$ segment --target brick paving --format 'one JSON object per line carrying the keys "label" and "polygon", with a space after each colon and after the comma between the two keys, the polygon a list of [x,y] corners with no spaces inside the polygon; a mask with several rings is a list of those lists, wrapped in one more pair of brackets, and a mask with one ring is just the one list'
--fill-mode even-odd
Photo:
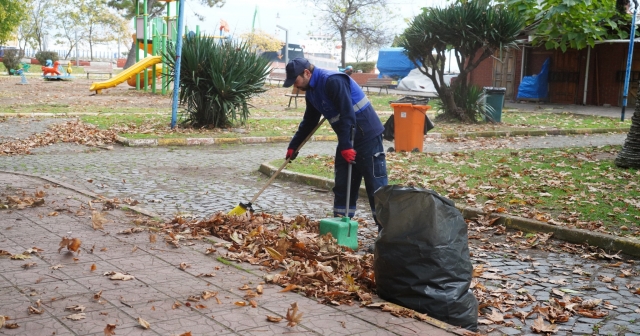
{"label": "brick paving", "polygon": [[[3,272],[0,278],[0,299],[3,303],[0,314],[22,319],[21,328],[13,330],[0,329],[0,333],[35,334],[25,330],[50,330],[60,334],[102,334],[95,321],[103,326],[120,317],[117,335],[142,332],[135,323],[138,314],[152,323],[152,330],[142,333],[168,335],[204,327],[210,333],[271,334],[291,331],[282,324],[267,324],[259,311],[273,311],[282,316],[290,303],[281,296],[265,297],[257,308],[234,307],[230,304],[239,294],[238,287],[245,282],[258,283],[261,277],[218,263],[215,259],[202,255],[203,246],[180,249],[186,255],[153,250],[146,237],[103,235],[92,230],[88,220],[66,212],[54,217],[45,216],[56,206],[47,204],[48,208],[22,210],[0,215],[0,248],[15,253],[32,246],[44,248],[43,259],[35,268],[24,270],[20,266],[27,262],[1,259]],[[111,151],[67,144],[59,144],[34,150],[34,156],[0,156],[0,170],[24,172],[50,177],[108,197],[133,198],[163,217],[172,217],[177,211],[203,217],[217,211],[228,211],[240,201],[248,201],[267,179],[256,172],[260,163],[280,157],[286,145],[277,143],[212,147],[127,148],[116,146]],[[610,260],[592,261],[570,253],[533,250],[514,251],[507,248],[503,251],[487,248],[486,241],[470,240],[474,265],[484,263],[503,279],[485,281],[484,285],[498,295],[515,294],[525,290],[542,302],[552,297],[552,289],[567,288],[581,291],[582,299],[601,298],[616,306],[605,319],[591,319],[577,315],[567,323],[560,324],[558,335],[640,335],[640,297],[627,289],[626,284],[638,285],[636,263],[623,265],[634,273],[622,279]],[[308,302],[299,332],[330,334],[413,334],[436,335],[436,329],[424,332],[417,328],[427,324],[415,321],[389,321],[393,316],[372,310],[350,307],[327,307]],[[284,181],[277,181],[261,197],[256,205],[259,210],[291,216],[302,213],[315,218],[326,217],[331,208],[331,192]],[[464,140],[453,143],[438,139],[429,139],[425,146],[425,151],[442,151],[499,148],[561,147],[588,145],[622,144],[626,135],[610,135]],[[193,295],[211,286],[227,291],[223,309],[209,302],[203,311],[186,309],[168,311],[165,306],[175,299],[185,300],[187,295]],[[68,232],[77,233],[83,240],[83,248],[88,249],[92,241],[107,248],[107,252],[82,253],[77,263],[56,254],[58,239]],[[106,305],[91,308],[87,302],[87,318],[77,322],[61,319],[67,312],[57,310],[91,298],[101,288]],[[533,320],[508,319],[512,327],[494,325],[482,327],[483,332],[493,335],[529,335]],[[111,266],[116,270],[129,271],[139,279],[134,282],[115,284],[98,273]],[[51,301],[52,310],[42,315],[27,315],[28,304],[62,295],[70,303]],[[0,185],[27,188],[43,185],[41,181],[2,174]],[[328,142],[308,143],[302,154],[333,154],[335,144]],[[107,230],[113,233],[129,225],[124,214],[114,210],[109,217],[114,221]],[[57,187],[62,199],[76,207],[87,199]],[[364,226],[359,234],[361,240],[371,240],[375,234],[372,226]],[[200,279],[193,276],[214,270],[214,265],[221,267],[216,278]],[[613,277],[619,291],[609,289],[601,276]],[[369,219],[369,213],[364,203],[360,203],[357,215]],[[184,273],[175,266],[184,261],[195,265]],[[64,263],[65,267],[57,271],[49,270],[48,265]],[[353,331],[343,331],[341,320],[353,326]],[[587,274],[573,274],[575,266],[582,267]],[[87,268],[95,262],[98,274],[92,274]],[[120,302],[122,296],[132,300],[131,307]],[[504,235],[490,239],[495,243],[504,243]],[[11,124],[0,123],[0,135]],[[305,298],[292,294],[301,306]],[[253,325],[247,316],[260,316]],[[256,274],[261,271],[242,265]],[[323,314],[324,309],[332,309],[333,313]],[[99,315],[102,308],[110,315]],[[139,249],[131,254],[134,244]],[[234,312],[250,314],[238,316]],[[14,222],[20,222],[20,231]]]}
{"label": "brick paving", "polygon": [[[451,334],[428,324],[405,318],[398,318],[384,312],[365,308],[322,305],[310,298],[291,292],[281,292],[279,286],[264,283],[264,293],[255,298],[257,308],[237,306],[235,302],[244,301],[241,287],[244,283],[253,288],[262,283],[263,270],[243,263],[237,268],[216,260],[216,255],[204,255],[208,242],[197,242],[192,246],[173,249],[159,242],[150,243],[146,232],[129,235],[116,234],[121,230],[132,227],[132,217],[120,210],[108,211],[104,232],[93,230],[89,214],[77,214],[78,209],[86,213],[90,198],[62,187],[45,187],[45,180],[0,172],[0,194],[8,195],[33,194],[37,190],[46,190],[45,206],[17,210],[0,210],[0,249],[18,254],[34,246],[45,250],[25,260],[12,260],[5,256],[0,257],[0,315],[9,316],[8,323],[18,323],[18,329],[0,329],[1,335],[102,335],[107,324],[116,324],[115,335],[177,335],[190,331],[194,335],[265,335],[286,333],[328,335],[394,335],[410,333],[421,335],[444,335]],[[301,323],[294,327],[287,327],[286,322],[274,323],[266,321],[266,315],[284,317],[292,302],[297,302],[300,311],[304,313]],[[82,241],[80,254],[58,253],[58,245],[63,236],[78,238]],[[212,298],[195,303],[186,300],[191,295],[199,296],[203,291],[218,291],[219,304]],[[136,279],[129,281],[109,280],[103,273],[113,271],[134,275]],[[85,318],[76,321],[66,318],[75,313],[64,308],[76,305],[84,306]],[[145,331],[137,323],[138,316],[150,323],[151,328]],[[36,307],[41,302],[42,314],[29,314],[28,307]],[[183,271],[178,267],[183,261],[193,266]],[[36,262],[35,266],[25,269],[21,266],[29,262]],[[203,273],[215,273],[215,277],[196,277]],[[101,297],[96,301],[94,294],[101,291]],[[182,306],[174,307],[177,301]]]}

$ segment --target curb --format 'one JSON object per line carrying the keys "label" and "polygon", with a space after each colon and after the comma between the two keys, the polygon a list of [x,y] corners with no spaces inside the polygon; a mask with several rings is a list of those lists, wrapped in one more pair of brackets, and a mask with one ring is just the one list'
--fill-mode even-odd
{"label": "curb", "polygon": [[[276,143],[281,142],[291,142],[292,136],[257,137],[218,138],[161,138],[139,139],[130,139],[117,135],[116,138],[116,142],[129,147],[160,146],[192,146],[213,145],[236,144]],[[310,141],[337,141],[337,136],[333,135],[319,135],[311,137]]]}
{"label": "curb", "polygon": [[[576,229],[563,226],[558,226],[545,223],[540,221],[504,214],[491,213],[490,218],[498,218],[495,223],[503,225],[507,228],[527,232],[536,232],[553,233],[553,238],[559,239],[567,242],[579,244],[584,243],[610,251],[618,251],[631,256],[640,257],[640,240],[631,239],[582,229]],[[330,190],[334,185],[333,180],[308,174],[300,174],[283,169],[278,178],[299,183]],[[487,214],[482,209],[456,204],[456,208],[460,211],[465,219],[473,219]],[[266,162],[260,165],[259,171],[267,176],[271,176],[277,169]],[[359,196],[366,197],[366,189],[362,185],[359,191]]]}
{"label": "curb", "polygon": [[[276,143],[283,142],[289,142],[293,136],[252,137],[218,138],[164,138],[130,139],[117,135],[116,142],[129,147],[162,146],[193,146],[212,145],[235,144]],[[524,130],[502,131],[465,132],[453,133],[430,133],[425,136],[429,138],[484,138],[499,137],[522,136],[574,135],[581,135],[611,133],[624,133],[629,132],[629,128],[597,128],[595,129],[567,129],[545,130]],[[311,137],[311,141],[337,141],[337,136],[333,135],[319,135]]]}

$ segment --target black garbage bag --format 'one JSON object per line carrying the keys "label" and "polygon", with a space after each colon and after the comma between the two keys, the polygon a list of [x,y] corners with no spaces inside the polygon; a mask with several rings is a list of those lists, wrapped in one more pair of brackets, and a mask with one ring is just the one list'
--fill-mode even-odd
{"label": "black garbage bag", "polygon": [[469,289],[472,278],[472,266],[469,255],[467,227],[460,211],[456,209],[452,201],[439,195],[435,191],[418,188],[389,185],[379,188],[375,193],[375,206],[377,218],[383,228],[375,243],[374,269],[378,295],[386,300],[428,315],[444,322],[473,331],[477,331],[478,302]]}

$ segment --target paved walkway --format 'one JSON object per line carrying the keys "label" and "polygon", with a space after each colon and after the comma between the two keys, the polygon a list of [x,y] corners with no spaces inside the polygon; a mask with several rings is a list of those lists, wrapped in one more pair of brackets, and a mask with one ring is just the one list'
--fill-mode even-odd
{"label": "paved walkway", "polygon": [[[257,267],[243,264],[236,268],[215,260],[218,254],[205,255],[204,251],[212,245],[196,240],[194,245],[174,249],[161,242],[151,243],[148,231],[126,235],[117,232],[132,227],[132,218],[120,210],[108,211],[104,232],[92,229],[89,205],[90,198],[39,179],[10,174],[0,173],[0,193],[3,199],[9,195],[32,195],[38,190],[45,191],[45,206],[19,210],[0,210],[0,249],[16,255],[35,247],[43,250],[24,260],[12,260],[6,255],[0,256],[0,314],[10,318],[1,330],[0,335],[106,335],[103,331],[108,324],[116,325],[115,335],[178,335],[190,331],[192,335],[263,335],[286,334],[335,335],[454,335],[429,324],[411,319],[395,317],[383,311],[353,306],[327,306],[293,292],[281,292],[279,285],[263,284],[262,277],[265,273]],[[285,317],[288,308],[295,301],[303,314],[301,323],[294,327],[286,327],[286,319],[279,323],[267,322],[267,316]],[[240,306],[235,302],[248,302],[241,287],[246,285],[255,291],[259,283],[264,285],[264,293],[254,298],[258,307]],[[79,253],[57,252],[62,237],[79,238],[82,242]],[[110,280],[106,272],[128,273],[136,278],[130,281]],[[217,297],[195,302],[187,300],[190,296],[200,297],[203,291],[218,292]],[[145,330],[139,326],[138,317],[148,322],[152,328]],[[20,327],[7,330],[6,325],[15,323]],[[183,270],[178,267],[182,262],[191,266]],[[102,207],[100,203],[93,203],[99,211]],[[83,306],[76,311],[67,307]],[[31,307],[41,313],[29,313]],[[197,276],[214,273],[213,277]],[[77,320],[70,315],[81,314]]]}
{"label": "paved walkway", "polygon": [[[282,156],[284,144],[233,145],[222,147],[130,148],[115,146],[111,151],[67,144],[59,144],[35,150],[30,156],[0,156],[0,170],[26,172],[54,178],[108,197],[133,198],[164,217],[171,217],[177,212],[188,212],[200,218],[217,211],[228,211],[239,202],[249,200],[267,179],[256,171],[260,163]],[[577,315],[562,325],[557,335],[601,334],[623,335],[640,333],[640,313],[640,298],[624,286],[638,286],[638,267],[634,262],[615,268],[610,260],[585,260],[579,254],[564,252],[562,242],[554,241],[552,250],[519,250],[491,231],[486,238],[470,240],[475,265],[484,264],[486,269],[491,268],[500,278],[482,282],[492,295],[508,300],[526,291],[541,302],[552,297],[552,289],[567,288],[580,291],[583,299],[602,298],[614,306],[606,319],[591,319]],[[105,291],[129,288],[131,281],[112,286],[101,274],[86,273],[87,266],[96,262],[99,272],[112,266],[141,277],[137,283],[168,302],[179,297],[186,298],[182,292],[173,294],[174,289],[154,287],[154,279],[145,282],[143,273],[135,274],[136,267],[158,266],[169,271],[182,261],[210,268],[217,264],[215,260],[200,253],[205,248],[197,247],[185,256],[175,257],[173,253],[152,250],[146,235],[131,239],[113,234],[128,223],[122,213],[113,212],[114,227],[108,228],[112,235],[95,235],[86,216],[79,218],[67,212],[55,217],[45,216],[70,196],[85,204],[88,200],[58,188],[61,198],[48,209],[14,211],[9,217],[0,215],[0,232],[6,240],[0,242],[0,248],[15,253],[34,245],[45,249],[45,254],[52,254],[41,263],[59,263],[63,260],[55,253],[59,238],[70,231],[86,237],[82,246],[89,250],[91,242],[105,242],[105,246],[125,244],[123,248],[107,249],[118,255],[81,253],[79,263],[85,263],[80,273],[71,273],[73,262],[68,260],[70,267],[59,270],[68,276],[60,279],[73,283],[68,286],[47,275],[59,277],[44,264],[24,271],[19,267],[26,262],[0,259],[3,264],[13,265],[9,270],[16,274],[46,271],[42,281],[35,283],[41,275],[27,276],[23,283],[37,287],[52,281],[58,284],[59,293],[47,292],[38,298],[58,297],[68,289],[72,295],[84,297],[103,286]],[[626,135],[605,135],[533,137],[447,141],[443,139],[427,139],[425,151],[441,151],[504,148],[561,147],[588,145],[622,144]],[[288,215],[305,214],[315,218],[326,217],[331,208],[332,198],[330,192],[287,182],[278,181],[275,185],[267,190],[256,204],[260,210]],[[434,335],[431,331],[413,332],[415,321],[410,328],[388,329],[386,321],[372,325],[366,320],[369,329],[350,332],[342,329],[319,329],[325,324],[330,325],[344,315],[363,320],[371,311],[360,308],[345,315],[339,308],[330,307],[339,313],[321,314],[317,324],[304,325],[304,332],[312,331],[324,334],[386,333]],[[112,297],[108,301],[113,313],[122,323],[115,332],[131,328],[132,333],[141,331],[130,324],[132,318],[151,316],[156,311],[132,312]],[[209,316],[213,315],[217,327],[220,312],[197,312],[184,318],[178,323],[190,323],[180,330],[153,329],[163,335],[186,332],[191,325],[210,327]],[[513,334],[528,334],[533,320],[508,319],[511,326],[485,326],[482,330],[492,335]],[[282,333],[285,329],[272,330],[275,326],[269,324],[229,326],[250,319],[244,315],[229,318],[236,322],[221,322],[228,332],[248,333],[252,327],[265,334]],[[303,154],[333,154],[334,143],[318,142],[306,145]],[[34,303],[33,297],[16,292],[21,287],[3,274],[0,283],[8,292]],[[229,287],[225,277],[207,279],[213,287],[228,290],[239,287],[244,283],[230,274],[233,284]],[[189,281],[167,275],[163,283],[179,283],[195,295],[202,289]],[[28,183],[4,173],[0,178],[0,186],[13,185],[27,189]],[[23,219],[30,231],[16,235],[15,225],[6,225],[15,215]],[[46,316],[48,320],[65,326],[84,323],[59,319],[67,313],[54,312]],[[375,235],[374,226],[365,226],[359,233],[359,239],[371,241]],[[25,316],[27,307],[23,305],[0,315],[22,314],[25,320],[44,316]],[[162,305],[153,303],[154,307],[170,319],[179,317],[178,312],[159,309]],[[280,302],[279,315],[284,314],[289,303],[279,297],[268,299]],[[357,215],[368,219],[370,213],[361,201]],[[102,329],[70,329],[79,334],[100,333]],[[614,278],[619,291],[609,289],[605,278]],[[12,126],[13,120],[0,123],[0,134]],[[134,244],[145,258],[138,260],[136,254],[130,254]],[[621,268],[630,269],[630,276],[619,278]],[[94,310],[92,318],[106,318],[114,315],[101,315]],[[28,123],[36,133],[39,123],[35,120]],[[572,273],[577,264],[584,269],[585,273]],[[375,321],[392,317],[385,314],[372,317]],[[43,219],[26,211],[39,211]],[[142,307],[149,298],[137,299]],[[234,311],[235,307],[227,304],[225,311]],[[30,129],[26,128],[20,133],[25,138]],[[197,267],[186,272],[203,272]],[[83,283],[80,276],[93,279]],[[235,298],[228,293],[226,303]],[[253,312],[246,307],[236,311]],[[157,317],[152,324],[162,324]],[[521,310],[531,310],[534,306],[530,305]],[[79,205],[73,201],[74,213]],[[224,271],[237,272],[227,267]],[[258,306],[271,312],[269,307]],[[0,332],[13,332],[0,328]],[[316,307],[314,302],[306,307]],[[259,278],[251,280],[255,285]]]}

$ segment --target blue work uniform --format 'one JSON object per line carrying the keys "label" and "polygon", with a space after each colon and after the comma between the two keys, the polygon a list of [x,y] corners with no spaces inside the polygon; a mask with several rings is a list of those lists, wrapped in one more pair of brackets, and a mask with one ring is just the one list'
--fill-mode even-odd
{"label": "blue work uniform", "polygon": [[[388,184],[385,155],[382,140],[382,135],[384,127],[368,99],[355,81],[345,74],[318,68],[315,68],[310,79],[309,88],[305,93],[306,111],[296,133],[290,143],[288,148],[296,149],[314,128],[322,115],[326,118],[337,135],[338,141],[335,158],[334,212],[334,216],[345,215],[348,164],[340,153],[343,150],[352,148],[357,152],[352,174],[348,216],[353,217],[355,213],[356,203],[361,182],[364,177],[369,203],[375,220],[374,192],[380,187]],[[353,147],[350,142],[350,135],[353,124],[356,132]]]}

